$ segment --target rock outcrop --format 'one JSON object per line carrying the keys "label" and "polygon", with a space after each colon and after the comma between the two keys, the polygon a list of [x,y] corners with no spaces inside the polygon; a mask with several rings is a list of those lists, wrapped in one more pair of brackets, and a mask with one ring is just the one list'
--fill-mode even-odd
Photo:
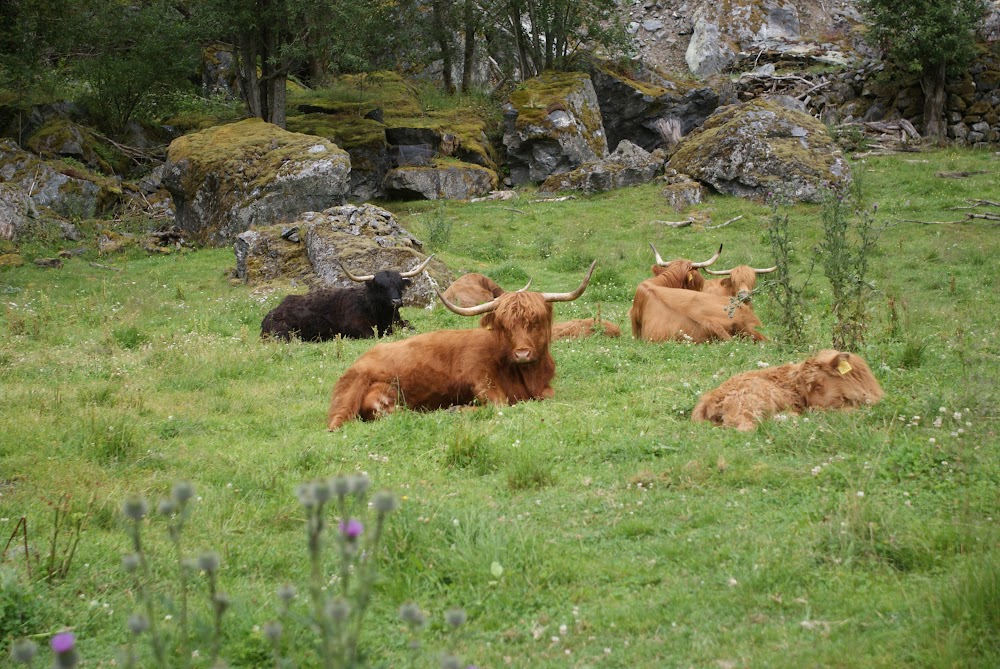
{"label": "rock outcrop", "polygon": [[762,198],[770,194],[780,195],[794,201],[820,202],[825,189],[842,188],[851,182],[850,169],[823,124],[808,114],[796,109],[789,109],[773,99],[759,99],[745,103],[721,108],[707,120],[704,126],[682,139],[667,166],[688,175],[723,193],[746,197]]}
{"label": "rock outcrop", "polygon": [[425,166],[402,166],[391,170],[386,174],[383,185],[383,191],[386,197],[393,199],[421,199],[434,200],[441,199],[464,200],[485,195],[497,187],[498,177],[494,171],[477,165],[455,161],[435,160]]}
{"label": "rock outcrop", "polygon": [[663,166],[666,156],[664,150],[657,150],[652,153],[646,151],[628,140],[622,140],[615,151],[605,159],[585,164],[570,172],[553,175],[547,178],[540,187],[540,191],[580,190],[587,193],[601,192],[650,182]]}
{"label": "rock outcrop", "polygon": [[[280,279],[293,279],[314,288],[348,287],[355,285],[341,270],[339,262],[343,262],[354,274],[373,274],[385,269],[408,270],[427,257],[422,252],[422,243],[398,224],[391,212],[371,204],[332,207],[320,212],[307,212],[288,226],[272,226],[256,227],[238,235],[234,245],[236,260],[235,276],[247,283],[253,284]],[[404,294],[404,306],[428,306],[437,300],[427,273],[442,286],[450,284],[455,278],[443,263],[433,259],[425,272],[418,276]]]}
{"label": "rock outcrop", "polygon": [[313,136],[289,132],[258,119],[250,119],[212,128],[178,138],[168,146],[164,183],[174,199],[177,225],[195,241],[211,245],[229,243],[240,233],[255,225],[266,225],[286,222],[306,211],[321,210],[344,202],[349,188],[350,160],[347,153],[329,141]]}
{"label": "rock outcrop", "polygon": [[509,102],[504,105],[505,130],[503,140],[506,149],[511,181],[514,185],[542,181],[551,175],[570,171],[585,163],[602,159],[608,155],[608,145],[595,91],[589,75],[578,72],[546,72],[527,81],[511,95]]}

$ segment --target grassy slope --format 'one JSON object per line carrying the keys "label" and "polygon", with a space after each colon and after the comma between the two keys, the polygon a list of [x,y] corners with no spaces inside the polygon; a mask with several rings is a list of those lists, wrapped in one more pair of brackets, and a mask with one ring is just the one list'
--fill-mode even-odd
{"label": "grassy slope", "polygon": [[[282,295],[231,284],[225,273],[235,262],[228,250],[112,261],[119,274],[73,259],[59,272],[26,267],[0,273],[5,309],[0,314],[0,532],[26,513],[34,548],[45,555],[52,523],[45,501],[65,491],[82,501],[96,490],[97,504],[66,582],[33,586],[28,628],[5,622],[4,635],[49,631],[74,624],[86,658],[110,660],[133,605],[119,561],[128,547],[117,507],[128,491],[160,497],[181,477],[193,481],[201,497],[186,540],[194,552],[212,547],[223,556],[222,585],[235,599],[224,655],[237,667],[266,663],[266,644],[253,628],[275,615],[275,585],[307,574],[302,514],[291,490],[302,480],[361,469],[407,498],[391,522],[390,549],[368,638],[374,655],[393,657],[405,644],[393,612],[409,598],[435,613],[460,603],[470,615],[459,650],[480,666],[592,666],[805,667],[994,666],[996,662],[998,565],[997,333],[1000,307],[992,264],[1000,246],[990,225],[926,226],[899,219],[954,220],[950,206],[995,193],[1000,163],[991,153],[951,151],[873,159],[857,167],[887,229],[872,277],[878,286],[865,356],[887,392],[883,404],[854,414],[807,415],[742,434],[688,421],[696,397],[738,371],[800,359],[807,351],[741,342],[703,346],[644,344],[628,337],[627,312],[635,285],[649,273],[651,240],[665,257],[706,257],[725,242],[722,264],[772,264],[763,230],[766,207],[717,196],[699,207],[717,224],[742,213],[744,219],[718,230],[670,229],[654,222],[685,217],[666,209],[654,185],[558,203],[457,203],[393,204],[404,225],[425,239],[432,227],[452,223],[451,240],[436,252],[455,269],[486,272],[510,289],[532,277],[538,290],[569,290],[593,257],[600,260],[595,280],[581,301],[556,306],[559,319],[601,314],[622,325],[626,337],[554,344],[558,373],[554,400],[466,412],[405,413],[328,434],[323,424],[332,383],[371,342],[275,345],[258,341],[260,318]],[[829,346],[828,292],[817,269],[808,295],[810,350]],[[792,207],[801,274],[820,233],[817,207]],[[437,308],[405,314],[419,331],[474,324]],[[776,314],[764,294],[754,301],[768,334]],[[164,559],[168,548],[158,521],[146,534]],[[986,171],[962,180],[937,178],[934,171]],[[890,323],[888,297],[895,302],[899,325]],[[489,570],[494,560],[505,569],[498,579]]]}

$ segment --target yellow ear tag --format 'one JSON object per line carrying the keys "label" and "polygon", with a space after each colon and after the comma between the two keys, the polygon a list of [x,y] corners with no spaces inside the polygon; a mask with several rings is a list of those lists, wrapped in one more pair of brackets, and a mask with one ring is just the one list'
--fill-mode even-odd
{"label": "yellow ear tag", "polygon": [[841,360],[838,365],[838,371],[843,375],[845,375],[852,370],[851,365],[845,360]]}

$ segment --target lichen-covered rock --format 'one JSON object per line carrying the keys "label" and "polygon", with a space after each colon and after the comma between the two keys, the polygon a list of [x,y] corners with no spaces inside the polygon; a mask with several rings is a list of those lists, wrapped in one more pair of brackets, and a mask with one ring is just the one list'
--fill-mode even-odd
{"label": "lichen-covered rock", "polygon": [[[298,242],[289,241],[288,226],[270,226],[252,229],[237,236],[235,247],[237,264],[235,272],[237,277],[250,284],[282,278],[293,279],[314,288],[349,287],[355,285],[341,270],[339,262],[343,262],[353,274],[372,274],[388,269],[403,271],[411,269],[426,257],[421,251],[422,243],[398,224],[391,212],[370,204],[333,207],[321,212],[307,212],[290,225],[298,229]],[[404,306],[426,306],[437,300],[427,273],[441,285],[449,285],[455,278],[440,261],[433,260],[424,273],[414,277],[413,284],[404,293]]]}
{"label": "lichen-covered rock", "polygon": [[240,233],[255,225],[268,225],[289,221],[305,211],[321,210],[344,202],[349,188],[350,159],[347,153],[326,139],[287,131],[258,119],[249,119],[240,122],[211,128],[175,139],[168,148],[164,184],[174,199],[177,225],[195,241],[212,245],[230,242]]}
{"label": "lichen-covered rock", "polygon": [[732,2],[707,2],[698,6],[693,17],[693,31],[685,56],[689,68],[695,75],[704,76],[720,72],[734,62],[739,51],[753,51],[754,45],[777,39],[793,39],[799,36],[799,20],[798,11],[794,5],[780,0],[736,0]]}
{"label": "lichen-covered rock", "polygon": [[59,158],[72,158],[104,174],[109,175],[121,172],[128,163],[127,158],[113,146],[98,139],[91,130],[66,119],[54,118],[37,129],[29,138],[26,143],[28,149],[44,159]]}
{"label": "lichen-covered rock", "polygon": [[704,198],[704,189],[699,182],[692,179],[687,175],[678,173],[670,167],[662,178],[665,185],[661,193],[671,207],[676,211],[681,211],[690,206],[701,203]]}
{"label": "lichen-covered rock", "polygon": [[386,173],[391,167],[385,124],[373,119],[360,117],[354,113],[333,114],[321,112],[314,112],[288,118],[287,127],[291,131],[324,137],[349,153],[351,165],[349,199],[363,201],[382,196],[381,186]]}
{"label": "lichen-covered rock", "polygon": [[719,104],[718,94],[711,87],[695,86],[672,78],[651,68],[643,68],[629,76],[601,61],[589,61],[589,70],[600,108],[609,147],[617,147],[620,142],[626,139],[649,152],[661,147],[669,149],[684,135],[703,123]]}
{"label": "lichen-covered rock", "polygon": [[[123,197],[120,183],[115,179],[95,174],[83,168],[68,165],[55,161],[42,161],[32,154],[21,149],[12,140],[2,140],[0,144],[0,184],[5,186],[12,211],[17,208],[24,213],[34,208],[45,218],[54,214],[58,217],[77,219],[91,218],[106,211],[116,204]],[[13,236],[19,236],[15,224],[19,220],[12,217],[8,222],[10,227],[14,228]],[[23,199],[30,198],[30,205]]]}
{"label": "lichen-covered rock", "polygon": [[808,114],[786,108],[774,100],[759,99],[745,103],[721,108],[707,120],[703,127],[693,132],[682,140],[668,163],[668,167],[689,175],[723,193],[741,196],[763,198],[769,193],[781,194],[794,201],[819,202],[825,188],[842,188],[851,182],[851,170],[822,123]]}
{"label": "lichen-covered rock", "polygon": [[426,167],[414,166],[406,166],[393,169],[386,174],[383,186],[385,197],[399,199],[421,199],[434,200],[441,199],[464,200],[483,195],[497,188],[498,178],[494,171],[477,165],[440,160]]}
{"label": "lichen-covered rock", "polygon": [[604,160],[588,163],[570,172],[550,176],[541,185],[540,190],[551,192],[563,190],[581,190],[587,193],[601,192],[649,182],[663,166],[666,158],[664,150],[657,150],[651,153],[627,140],[622,140],[615,151]]}
{"label": "lichen-covered rock", "polygon": [[531,182],[541,182],[549,176],[572,170],[587,162],[595,161],[608,156],[608,145],[597,98],[589,74],[577,72],[547,72],[525,82],[511,94],[509,102],[504,106],[505,130],[503,141],[506,148],[511,182],[516,185]]}

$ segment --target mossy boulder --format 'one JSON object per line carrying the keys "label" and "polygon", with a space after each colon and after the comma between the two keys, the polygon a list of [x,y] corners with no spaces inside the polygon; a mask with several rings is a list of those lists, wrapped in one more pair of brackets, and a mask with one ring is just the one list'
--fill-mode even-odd
{"label": "mossy boulder", "polygon": [[579,72],[547,72],[525,82],[511,94],[509,102],[504,106],[505,126],[503,141],[506,148],[511,181],[515,184],[544,181],[550,175],[568,172],[586,163],[605,158],[608,154],[608,145],[596,93],[589,74]]}
{"label": "mossy boulder", "polygon": [[634,72],[627,72],[606,62],[593,60],[588,62],[588,68],[598,100],[609,147],[617,147],[622,140],[628,140],[649,152],[661,147],[669,149],[684,135],[700,125],[719,105],[719,96],[711,87],[699,86],[669,76],[652,68],[642,68]]}
{"label": "mossy boulder", "polygon": [[287,121],[287,130],[323,137],[349,153],[351,165],[349,199],[362,201],[381,196],[381,183],[391,166],[389,156],[385,124],[372,119],[360,117],[352,113],[336,115],[321,112],[290,116]]}
{"label": "mossy boulder", "polygon": [[424,199],[431,200],[444,199],[463,200],[484,195],[497,188],[498,178],[494,171],[484,167],[452,160],[442,160],[438,159],[428,166],[406,166],[393,169],[386,174],[383,186],[385,197],[399,199]]}
{"label": "mossy boulder", "polygon": [[615,151],[604,160],[588,163],[570,172],[550,176],[541,185],[540,190],[551,192],[565,190],[580,190],[587,193],[603,192],[615,189],[642,184],[651,181],[663,166],[666,158],[664,150],[657,150],[651,153],[627,140],[622,140]]}
{"label": "mossy boulder", "polygon": [[[408,270],[425,259],[421,242],[401,226],[389,211],[370,204],[358,206],[349,204],[317,212],[308,212],[290,225],[296,229],[296,235],[289,234],[289,226],[266,226],[252,229],[238,235],[235,244],[237,265],[235,275],[250,284],[289,278],[313,288],[350,287],[356,285],[339,268],[342,261],[354,274],[373,274],[383,270]],[[442,262],[433,259],[426,271],[415,277],[413,284],[404,294],[404,306],[427,306],[436,300],[428,274],[441,285],[448,285],[455,277]]]}
{"label": "mossy boulder", "polygon": [[28,149],[44,159],[59,158],[72,158],[106,175],[111,175],[123,172],[128,166],[129,161],[119,150],[109,143],[98,138],[90,129],[63,118],[55,118],[45,123],[30,136],[26,143]]}
{"label": "mossy boulder", "polygon": [[228,243],[255,224],[274,224],[291,220],[303,212],[321,210],[344,202],[349,189],[350,158],[346,152],[327,140],[310,135],[289,132],[257,118],[212,128],[175,139],[168,148],[164,184],[174,199],[177,225],[197,242],[213,245]]}
{"label": "mossy boulder", "polygon": [[[59,160],[44,161],[24,150],[11,140],[2,140],[0,144],[0,185],[4,185],[8,195],[5,199],[12,208],[20,201],[23,205],[16,208],[26,212],[32,218],[45,218],[88,219],[107,212],[120,202],[122,197],[121,183],[116,179],[93,173],[84,167],[68,164]],[[25,222],[25,218],[19,217],[11,220]],[[12,223],[11,228],[23,227]]]}
{"label": "mossy boulder", "polygon": [[845,187],[851,180],[850,168],[822,123],[810,115],[787,107],[772,99],[757,99],[746,103],[722,107],[706,121],[704,126],[682,139],[668,164],[668,168],[687,174],[723,193],[746,197],[763,198],[770,193],[780,194],[794,201],[820,202],[824,189]]}

